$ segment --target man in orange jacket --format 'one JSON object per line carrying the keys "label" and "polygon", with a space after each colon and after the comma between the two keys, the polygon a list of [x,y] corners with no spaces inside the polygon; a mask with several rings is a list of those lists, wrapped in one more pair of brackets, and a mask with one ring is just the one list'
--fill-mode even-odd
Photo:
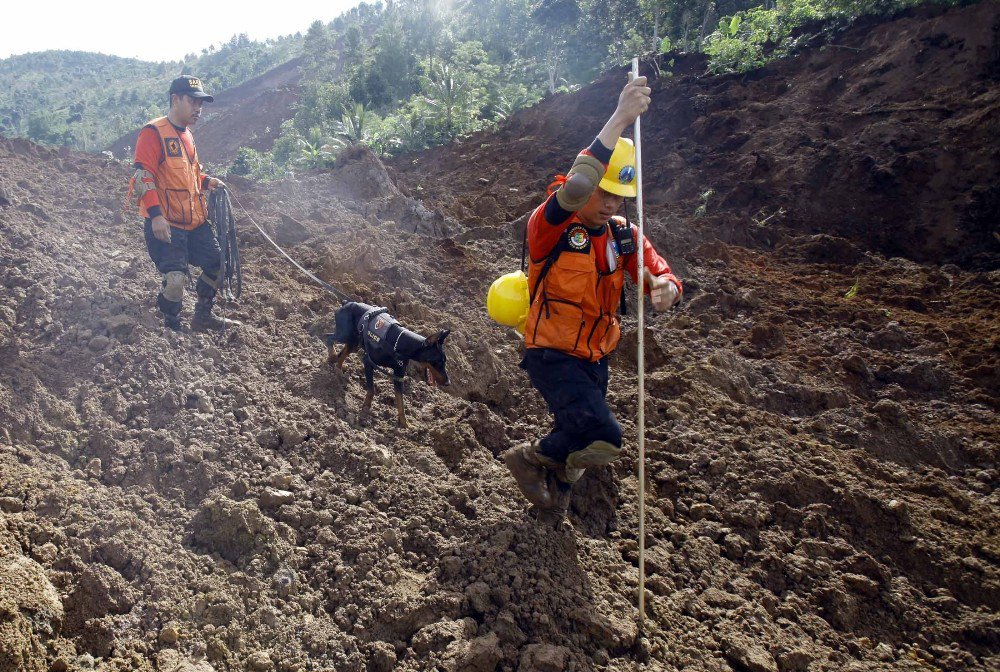
{"label": "man in orange jacket", "polygon": [[193,330],[219,330],[235,322],[214,316],[211,311],[220,279],[221,258],[220,249],[211,225],[207,223],[206,191],[225,186],[221,181],[203,174],[190,128],[200,118],[203,104],[215,100],[204,89],[199,78],[185,75],[173,80],[169,90],[170,107],[167,116],[152,120],[141,130],[137,140],[132,188],[138,200],[140,214],[145,218],[145,238],[149,255],[163,277],[161,290],[157,302],[166,326],[174,330],[181,329],[180,315],[189,262],[203,269],[195,288],[198,296],[191,324]]}
{"label": "man in orange jacket", "polygon": [[571,485],[581,478],[586,468],[608,464],[619,456],[623,433],[605,399],[609,380],[608,357],[620,340],[619,309],[625,273],[637,281],[637,254],[644,254],[645,282],[655,310],[667,310],[681,299],[682,285],[646,238],[639,242],[637,229],[618,215],[626,197],[636,197],[634,146],[620,134],[649,106],[651,92],[642,76],[623,87],[616,109],[592,144],[579,154],[567,177],[557,178],[558,188],[534,211],[527,223],[530,308],[524,330],[526,353],[521,364],[554,415],[554,428],[540,440],[510,448],[503,458],[524,496],[537,507],[566,514]]}

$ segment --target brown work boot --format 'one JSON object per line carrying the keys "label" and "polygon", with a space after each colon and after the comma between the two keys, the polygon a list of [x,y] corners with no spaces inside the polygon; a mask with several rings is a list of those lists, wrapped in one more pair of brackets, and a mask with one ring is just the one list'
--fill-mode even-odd
{"label": "brown work boot", "polygon": [[543,509],[549,509],[553,504],[547,481],[547,471],[543,462],[543,458],[538,453],[539,441],[531,443],[520,444],[509,449],[503,454],[504,461],[523,495],[533,504]]}
{"label": "brown work boot", "polygon": [[227,328],[236,326],[242,324],[238,321],[215,316],[209,311],[203,312],[195,312],[192,318],[190,326],[193,331],[221,331]]}
{"label": "brown work boot", "polygon": [[582,449],[571,453],[566,460],[567,471],[607,465],[616,460],[621,452],[622,448],[602,440],[592,442]]}
{"label": "brown work boot", "polygon": [[552,478],[549,490],[553,503],[551,513],[557,516],[562,517],[567,516],[572,497],[572,484],[566,483],[556,478]]}
{"label": "brown work boot", "polygon": [[216,316],[212,314],[212,309],[215,297],[199,296],[195,306],[194,313],[190,324],[192,331],[221,331],[227,328],[240,325],[240,322]]}

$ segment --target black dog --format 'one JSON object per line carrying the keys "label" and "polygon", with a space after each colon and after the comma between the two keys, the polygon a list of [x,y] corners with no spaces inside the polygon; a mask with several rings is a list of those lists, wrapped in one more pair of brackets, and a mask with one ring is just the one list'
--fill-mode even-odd
{"label": "black dog", "polygon": [[[328,363],[342,370],[347,357],[361,346],[363,353],[365,382],[367,393],[362,408],[362,416],[369,414],[374,392],[374,367],[391,368],[399,425],[406,428],[403,400],[403,379],[408,361],[413,360],[423,365],[428,383],[447,386],[450,382],[446,369],[446,358],[443,345],[450,331],[444,330],[431,337],[425,338],[404,328],[388,313],[387,309],[356,302],[346,302],[335,312],[335,332],[326,334],[324,338],[329,349]],[[345,344],[339,354],[334,355],[335,343]]]}

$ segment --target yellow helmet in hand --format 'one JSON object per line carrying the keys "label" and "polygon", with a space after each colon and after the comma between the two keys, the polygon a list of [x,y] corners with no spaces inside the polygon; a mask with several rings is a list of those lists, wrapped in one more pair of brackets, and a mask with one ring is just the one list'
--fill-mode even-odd
{"label": "yellow helmet in hand", "polygon": [[488,292],[486,303],[489,315],[495,321],[503,325],[516,328],[522,335],[529,310],[529,300],[528,281],[524,272],[519,270],[499,277],[492,284]]}
{"label": "yellow helmet in hand", "polygon": [[598,186],[605,191],[622,197],[633,198],[637,197],[635,157],[635,148],[632,140],[619,137],[604,176]]}

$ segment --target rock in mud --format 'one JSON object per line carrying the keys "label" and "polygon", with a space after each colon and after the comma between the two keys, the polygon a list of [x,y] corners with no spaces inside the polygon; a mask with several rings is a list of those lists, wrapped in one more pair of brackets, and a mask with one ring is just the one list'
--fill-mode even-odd
{"label": "rock in mud", "polygon": [[491,672],[495,670],[502,657],[502,652],[499,645],[499,637],[492,632],[482,637],[478,637],[469,642],[457,656],[457,669],[466,672]]}
{"label": "rock in mud", "polygon": [[727,659],[734,665],[735,669],[750,672],[778,672],[778,667],[772,655],[763,648],[755,644],[744,637],[735,635],[731,635],[723,638],[722,647]]}
{"label": "rock in mud", "polygon": [[0,511],[7,513],[20,513],[23,509],[23,503],[19,498],[11,497],[0,497]]}
{"label": "rock in mud", "polygon": [[275,535],[274,523],[264,516],[253,501],[236,502],[222,495],[204,502],[192,521],[192,536],[196,543],[234,563],[238,563],[248,558],[251,554],[265,551],[274,543]]}
{"label": "rock in mud", "polygon": [[208,662],[203,660],[196,662],[182,655],[174,650],[163,650],[156,654],[156,668],[157,672],[215,672],[215,668]]}
{"label": "rock in mud", "polygon": [[533,644],[526,647],[522,653],[518,672],[561,672],[566,669],[566,663],[571,652],[566,647],[543,644]]}
{"label": "rock in mud", "polygon": [[290,491],[269,487],[264,489],[260,497],[260,504],[263,508],[272,509],[277,508],[283,505],[294,503],[294,494]]}
{"label": "rock in mud", "polygon": [[273,667],[273,663],[268,652],[259,651],[254,653],[248,658],[247,665],[248,669],[252,672],[269,672]]}
{"label": "rock in mud", "polygon": [[167,625],[162,628],[158,638],[161,643],[167,645],[173,645],[179,640],[179,632],[177,627],[173,625]]}
{"label": "rock in mud", "polygon": [[0,558],[0,669],[24,672],[45,672],[45,642],[58,632],[64,615],[63,607],[58,592],[46,576],[43,568],[31,559],[15,554]]}

